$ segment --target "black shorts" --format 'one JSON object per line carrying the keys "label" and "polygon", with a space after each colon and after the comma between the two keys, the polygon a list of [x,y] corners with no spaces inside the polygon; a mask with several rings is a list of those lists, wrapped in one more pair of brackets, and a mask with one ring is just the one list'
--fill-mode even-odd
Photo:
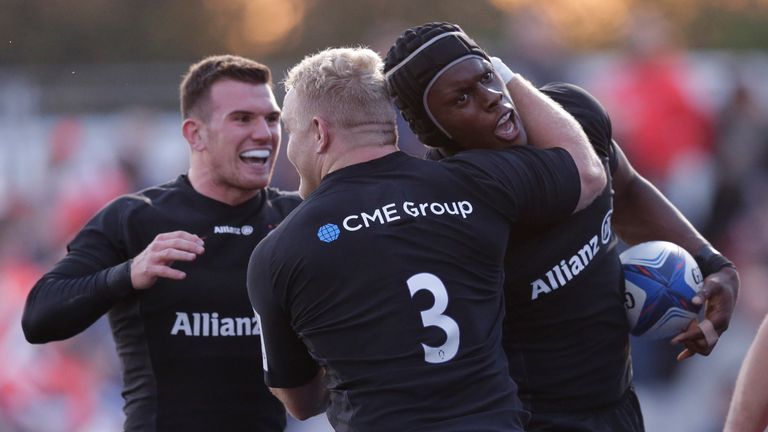
{"label": "black shorts", "polygon": [[639,401],[633,389],[629,388],[620,401],[612,405],[588,411],[561,413],[533,413],[525,431],[530,432],[644,432],[644,425]]}

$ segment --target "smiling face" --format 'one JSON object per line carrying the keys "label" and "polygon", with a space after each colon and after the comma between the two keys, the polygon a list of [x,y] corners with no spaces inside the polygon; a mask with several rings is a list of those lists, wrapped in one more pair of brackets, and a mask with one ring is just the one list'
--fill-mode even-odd
{"label": "smiling face", "polygon": [[193,168],[204,173],[201,177],[204,183],[203,189],[215,198],[221,196],[252,196],[269,183],[279,149],[281,137],[280,110],[270,87],[265,84],[254,84],[227,79],[223,79],[212,84],[203,112],[196,121],[199,122],[199,140],[193,147]]}
{"label": "smiling face", "polygon": [[477,57],[471,57],[449,68],[437,79],[427,94],[427,106],[437,122],[450,134],[452,139],[463,149],[496,149],[518,144],[526,144],[527,140],[520,118],[505,86],[501,80],[494,72],[490,63]]}

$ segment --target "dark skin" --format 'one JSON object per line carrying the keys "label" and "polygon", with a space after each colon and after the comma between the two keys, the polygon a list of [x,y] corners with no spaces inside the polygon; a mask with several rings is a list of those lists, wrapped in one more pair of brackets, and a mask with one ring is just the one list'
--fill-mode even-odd
{"label": "dark skin", "polygon": [[[451,135],[453,141],[464,149],[496,149],[518,144],[526,144],[525,132],[506,87],[501,82],[489,62],[478,58],[470,58],[451,67],[434,84],[427,96],[427,104],[436,121]],[[675,243],[694,255],[703,247],[709,244],[671,203],[649,182],[637,173],[619,147],[615,146],[618,159],[618,167],[613,175],[614,203],[612,225],[616,233],[628,244],[635,244],[646,241],[663,240]],[[705,278],[703,288],[693,303],[705,304],[705,316],[713,325],[719,335],[727,329],[735,306],[739,285],[738,273],[734,268],[724,267]],[[715,347],[708,344],[697,320],[693,320],[686,330],[670,341],[676,344],[682,344],[685,348],[678,356],[678,362],[697,354],[708,356]],[[518,134],[499,132],[498,121],[511,109],[515,125],[519,130]],[[452,152],[442,150],[446,155]]]}
{"label": "dark skin", "polygon": [[[490,64],[478,58],[471,58],[454,66],[443,74],[435,83],[426,97],[430,110],[442,127],[446,129],[456,143],[466,143],[466,149],[476,148],[493,149],[507,148],[511,145],[527,144],[527,138],[514,104],[507,89]],[[497,123],[506,113],[511,113],[511,119],[519,129],[519,133],[513,137],[500,137],[495,134]]]}
{"label": "dark skin", "polygon": [[[619,164],[614,176],[614,211],[612,219],[613,228],[623,240],[630,244],[634,244],[651,240],[665,240],[678,244],[693,255],[708,243],[673,205],[649,182],[635,171],[620,148],[616,146]],[[719,336],[727,329],[735,306],[739,285],[738,271],[731,267],[725,267],[706,277],[698,300],[694,299],[697,304],[706,303],[705,315],[712,323]],[[683,360],[696,354],[707,355],[715,348],[708,345],[695,319],[684,332],[672,339],[672,343],[681,343],[686,347],[678,356],[678,360]]]}

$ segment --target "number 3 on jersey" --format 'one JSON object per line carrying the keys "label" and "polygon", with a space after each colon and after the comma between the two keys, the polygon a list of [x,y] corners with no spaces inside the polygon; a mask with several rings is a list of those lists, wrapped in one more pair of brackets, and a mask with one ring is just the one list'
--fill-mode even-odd
{"label": "number 3 on jersey", "polygon": [[425,353],[425,361],[429,363],[442,363],[451,360],[458,353],[460,330],[455,320],[443,314],[448,304],[448,294],[442,281],[434,275],[429,273],[420,273],[408,278],[407,283],[412,298],[418,291],[427,290],[432,294],[435,300],[434,305],[429,309],[421,312],[421,317],[424,327],[436,326],[442,329],[446,334],[446,342],[440,346],[434,347],[421,343]]}

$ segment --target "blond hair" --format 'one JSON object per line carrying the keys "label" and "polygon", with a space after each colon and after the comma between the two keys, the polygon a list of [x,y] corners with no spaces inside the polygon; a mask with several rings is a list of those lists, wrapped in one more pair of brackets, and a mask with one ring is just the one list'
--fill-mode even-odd
{"label": "blond hair", "polygon": [[296,117],[303,120],[318,114],[340,127],[349,128],[376,123],[380,124],[385,123],[395,126],[395,110],[387,92],[382,60],[378,54],[370,49],[360,48],[330,48],[306,57],[289,71],[284,82],[286,92],[295,92],[302,102],[296,107]]}

